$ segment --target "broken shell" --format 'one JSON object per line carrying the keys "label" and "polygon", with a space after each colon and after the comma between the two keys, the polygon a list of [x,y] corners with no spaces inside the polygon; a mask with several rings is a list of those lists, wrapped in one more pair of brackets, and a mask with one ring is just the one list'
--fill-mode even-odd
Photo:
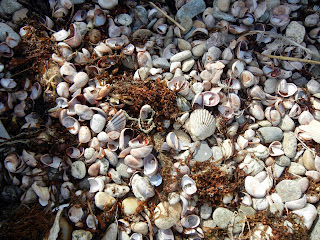
{"label": "broken shell", "polygon": [[282,151],[282,146],[281,142],[277,141],[272,142],[269,146],[269,152],[270,156],[280,156],[284,154],[283,149]]}
{"label": "broken shell", "polygon": [[70,33],[69,37],[71,38],[66,39],[64,42],[73,48],[74,48],[78,47],[81,43],[82,41],[82,37],[79,29],[75,24],[71,24],[70,27]]}
{"label": "broken shell", "polygon": [[166,142],[169,146],[170,147],[176,150],[178,150],[179,146],[179,142],[177,137],[175,133],[173,132],[171,132],[167,134],[166,138]]}
{"label": "broken shell", "polygon": [[45,154],[41,156],[40,159],[41,162],[46,165],[53,168],[59,168],[60,164],[61,166],[62,159],[61,159],[56,156],[52,157],[48,154]]}
{"label": "broken shell", "polygon": [[105,131],[107,133],[112,132],[110,131],[115,131],[120,132],[125,128],[126,122],[126,116],[124,111],[122,110],[120,110],[112,117],[110,121],[108,121]]}
{"label": "broken shell", "polygon": [[94,177],[88,178],[88,180],[90,184],[90,191],[89,191],[90,193],[101,192],[103,191],[105,184],[104,182],[105,178],[104,176],[97,176],[99,177]]}
{"label": "broken shell", "polygon": [[4,163],[5,168],[10,172],[15,173],[19,173],[23,171],[25,167],[25,163],[17,154],[13,153],[12,153],[5,158]]}
{"label": "broken shell", "polygon": [[195,181],[187,175],[185,175],[182,177],[181,184],[182,189],[186,194],[191,195],[195,193],[196,193],[197,189]]}
{"label": "broken shell", "polygon": [[155,194],[155,192],[147,177],[142,177],[137,174],[135,174],[132,178],[131,180],[132,190],[136,198],[137,198],[140,200],[145,200],[154,196]]}
{"label": "broken shell", "polygon": [[144,174],[149,177],[156,175],[158,168],[158,162],[154,155],[150,154],[143,159],[144,165]]}
{"label": "broken shell", "polygon": [[203,140],[212,135],[215,131],[215,126],[216,122],[214,116],[210,114],[209,110],[203,109],[196,109],[191,113],[190,118],[190,130],[192,134],[201,140]]}
{"label": "broken shell", "polygon": [[133,157],[138,158],[143,158],[147,156],[152,152],[153,148],[153,146],[151,145],[146,145],[148,146],[143,146],[139,148],[135,148],[131,149],[130,153]]}
{"label": "broken shell", "polygon": [[124,163],[128,166],[135,169],[138,168],[144,167],[143,166],[144,164],[142,159],[140,158],[133,157],[132,155],[127,155],[124,159]]}
{"label": "broken shell", "polygon": [[181,225],[186,228],[197,228],[195,227],[199,226],[200,222],[200,217],[196,215],[192,214],[194,215],[189,215],[185,217],[184,216],[181,220]]}

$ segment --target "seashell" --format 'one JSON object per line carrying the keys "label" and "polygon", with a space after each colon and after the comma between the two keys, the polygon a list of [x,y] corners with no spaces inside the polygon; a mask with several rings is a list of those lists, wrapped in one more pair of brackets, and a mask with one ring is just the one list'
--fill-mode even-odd
{"label": "seashell", "polygon": [[50,195],[48,187],[44,187],[40,186],[37,185],[37,182],[34,182],[31,187],[32,189],[39,198],[39,204],[40,202],[41,206],[45,206],[47,205],[50,198]]}
{"label": "seashell", "polygon": [[235,61],[232,65],[232,73],[236,76],[234,77],[239,77],[242,73],[243,72],[245,67],[245,63],[243,61],[239,60]]}
{"label": "seashell", "polygon": [[117,154],[113,151],[112,151],[109,149],[104,149],[105,155],[105,156],[108,160],[112,166],[116,166],[118,162],[118,158]]}
{"label": "seashell", "polygon": [[77,223],[77,222],[81,221],[82,217],[83,217],[84,213],[81,207],[76,205],[74,205],[69,209],[68,214],[69,218],[73,223]]}
{"label": "seashell", "polygon": [[90,129],[86,126],[81,126],[78,133],[78,137],[79,143],[88,143],[91,139],[91,134]]}
{"label": "seashell", "polygon": [[242,70],[241,79],[242,83],[245,88],[248,88],[258,83],[256,77],[250,72],[246,70],[244,70],[243,72]]}
{"label": "seashell", "polygon": [[61,82],[57,85],[56,90],[57,94],[61,97],[68,98],[69,96],[69,84],[66,82]]}
{"label": "seashell", "polygon": [[70,147],[66,149],[66,154],[71,158],[76,158],[74,159],[81,157],[83,154],[83,152],[81,153],[80,149],[74,147]]}
{"label": "seashell", "polygon": [[108,34],[110,38],[115,38],[120,36],[121,34],[121,28],[115,25],[115,24],[112,18],[110,16],[108,19]]}
{"label": "seashell", "polygon": [[308,125],[313,119],[314,121],[314,118],[312,114],[308,111],[306,111],[308,110],[304,111],[299,115],[298,120],[301,125]]}
{"label": "seashell", "polygon": [[300,104],[295,103],[290,110],[288,115],[290,115],[288,116],[294,119],[297,119],[298,117],[301,113],[301,111],[302,111],[300,106],[298,105]]}
{"label": "seashell", "polygon": [[218,104],[220,100],[220,98],[218,94],[210,91],[204,91],[202,97],[203,95],[203,105],[206,106],[210,107],[218,105]]}
{"label": "seashell", "polygon": [[110,48],[113,50],[118,50],[122,48],[125,44],[124,40],[120,37],[116,37],[118,38],[112,38],[106,39],[105,44]]}
{"label": "seashell", "polygon": [[113,131],[121,132],[125,127],[126,125],[126,116],[124,111],[123,110],[119,110],[108,122],[105,131],[107,133]]}
{"label": "seashell", "polygon": [[0,45],[0,55],[3,57],[7,58],[11,58],[14,54],[13,49],[8,46],[7,43],[3,42]]}
{"label": "seashell", "polygon": [[79,29],[76,24],[71,24],[70,27],[70,34],[68,39],[67,39],[63,41],[71,47],[74,48],[78,47],[81,43],[82,41],[82,37]]}
{"label": "seashell", "polygon": [[106,118],[100,114],[94,114],[91,119],[90,122],[90,127],[92,131],[96,133],[100,133],[104,128],[106,124]]}
{"label": "seashell", "polygon": [[184,175],[181,180],[181,185],[182,189],[186,194],[191,195],[195,193],[196,193],[197,189],[195,181],[187,175]]}
{"label": "seashell", "polygon": [[105,23],[107,18],[106,17],[105,12],[98,8],[96,10],[95,8],[93,15],[94,13],[93,24],[96,28],[97,27],[103,26]]}
{"label": "seashell", "polygon": [[129,240],[143,240],[143,235],[140,233],[135,233],[137,232],[134,233],[131,235]]}
{"label": "seashell", "polygon": [[265,116],[268,121],[274,126],[278,126],[279,125],[281,121],[281,117],[280,113],[276,110],[272,109],[271,107],[267,107],[265,111]]}
{"label": "seashell", "polygon": [[259,120],[263,120],[265,116],[264,111],[263,113],[263,108],[261,103],[257,101],[252,101],[252,102],[249,107],[249,112],[255,119]]}
{"label": "seashell", "polygon": [[71,63],[65,62],[63,66],[61,66],[60,71],[60,73],[63,79],[70,83],[73,83],[73,79],[74,77],[77,73],[75,66]]}
{"label": "seashell", "polygon": [[144,165],[144,174],[149,177],[151,177],[157,174],[158,166],[158,162],[154,155],[150,154],[143,159]]}
{"label": "seashell", "polygon": [[239,147],[242,151],[244,149],[248,146],[248,142],[250,142],[242,136],[240,134],[237,139],[237,143]]}
{"label": "seashell", "polygon": [[153,150],[153,146],[151,145],[145,145],[147,146],[138,147],[140,148],[135,148],[131,149],[130,153],[133,157],[138,158],[143,158],[149,155],[152,151]]}
{"label": "seashell", "polygon": [[89,214],[86,219],[86,223],[87,225],[90,229],[94,229],[95,231],[98,221],[96,217],[96,216]]}
{"label": "seashell", "polygon": [[295,84],[291,83],[286,83],[288,82],[284,79],[282,79],[279,83],[277,87],[276,93],[283,97],[289,97],[295,94],[297,90],[297,86]]}
{"label": "seashell", "polygon": [[159,240],[174,240],[174,235],[171,229],[170,228],[168,229],[158,229],[158,231],[157,236]]}
{"label": "seashell", "polygon": [[144,163],[142,159],[140,158],[136,158],[131,155],[127,155],[124,159],[124,163],[128,166],[135,169],[138,168],[139,168],[143,167]]}
{"label": "seashell", "polygon": [[316,120],[312,120],[308,125],[301,125],[300,128],[304,127],[303,128],[303,129],[315,142],[320,143],[320,137],[319,133],[320,127],[320,122]]}
{"label": "seashell", "polygon": [[167,134],[166,138],[166,142],[170,148],[172,148],[176,150],[178,150],[179,146],[179,143],[178,138],[174,132],[171,132]]}
{"label": "seashell", "polygon": [[17,85],[17,84],[13,79],[7,78],[2,78],[0,82],[3,87],[5,88],[12,89],[16,87]]}
{"label": "seashell", "polygon": [[35,158],[35,153],[33,152],[28,152],[24,149],[23,149],[22,153],[22,157],[21,155],[23,161],[29,166],[34,167],[38,164],[37,160]]}
{"label": "seashell", "polygon": [[99,173],[100,169],[100,164],[101,163],[97,162],[93,164],[88,168],[88,175],[93,177],[97,177]]}
{"label": "seashell", "polygon": [[10,153],[4,160],[4,165],[7,170],[12,173],[18,173],[22,172],[25,168],[25,163],[17,154],[13,153]]}
{"label": "seashell", "polygon": [[92,193],[98,192],[102,192],[104,188],[105,184],[104,182],[105,178],[104,176],[100,176],[98,177],[94,177],[88,178],[88,180],[90,184],[90,188],[89,192]]}
{"label": "seashell", "polygon": [[214,10],[215,9],[208,7],[210,8],[205,8],[207,9],[203,12],[202,17],[203,21],[208,29],[210,29],[214,28],[215,24],[215,20],[212,14]]}
{"label": "seashell", "polygon": [[55,41],[59,42],[64,40],[67,39],[68,35],[69,37],[69,33],[65,30],[63,29],[59,31],[54,33],[55,34],[52,34],[53,37]]}
{"label": "seashell", "polygon": [[269,152],[270,156],[280,156],[284,154],[283,149],[282,151],[282,146],[281,142],[277,141],[272,142],[269,146]]}
{"label": "seashell", "polygon": [[34,100],[38,99],[41,96],[42,92],[42,88],[39,82],[35,82],[31,88],[30,98]]}
{"label": "seashell", "polygon": [[137,198],[140,200],[145,200],[154,196],[155,194],[155,192],[148,179],[149,178],[139,176],[138,174],[135,174],[130,181],[132,186],[132,190],[136,198]]}
{"label": "seashell", "polygon": [[94,113],[88,106],[80,104],[75,104],[74,107],[74,109],[76,113],[82,121],[83,120],[91,120],[94,114]]}
{"label": "seashell", "polygon": [[209,111],[205,109],[197,109],[191,113],[190,118],[190,130],[192,134],[201,140],[203,140],[210,136],[214,133],[215,129],[215,125],[216,123],[215,119],[213,115],[211,115]]}
{"label": "seashell", "polygon": [[69,89],[70,92],[74,92],[80,88],[84,87],[88,82],[89,78],[88,75],[84,72],[79,72],[75,74],[73,80],[73,84]]}
{"label": "seashell", "polygon": [[74,183],[69,182],[65,182],[61,185],[60,192],[61,196],[65,199],[67,200],[70,199],[71,193],[75,188],[76,187],[72,184]]}
{"label": "seashell", "polygon": [[139,116],[140,120],[143,120],[141,121],[148,119],[149,114],[152,112],[152,109],[150,105],[146,104],[147,105],[143,105],[140,110]]}
{"label": "seashell", "polygon": [[181,218],[181,225],[185,228],[197,228],[195,227],[199,226],[200,222],[200,217],[196,215],[192,214],[193,215],[189,215],[185,217]]}
{"label": "seashell", "polygon": [[41,162],[46,165],[53,168],[59,168],[61,164],[62,160],[61,158],[57,157],[56,156],[52,157],[48,154],[45,154],[41,156],[40,159]]}

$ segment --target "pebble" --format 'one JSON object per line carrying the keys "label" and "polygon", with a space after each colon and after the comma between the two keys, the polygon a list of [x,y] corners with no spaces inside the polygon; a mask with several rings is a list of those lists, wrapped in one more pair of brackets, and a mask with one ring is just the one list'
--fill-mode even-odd
{"label": "pebble", "polygon": [[296,184],[296,181],[292,180],[283,180],[277,184],[276,187],[276,191],[281,198],[283,202],[285,202],[299,199],[301,196],[302,192],[300,186]]}
{"label": "pebble", "polygon": [[293,131],[295,128],[295,124],[293,120],[291,119],[289,115],[285,115],[282,119],[279,125],[280,128],[284,131]]}
{"label": "pebble", "polygon": [[221,207],[217,207],[219,208],[216,208],[212,215],[212,218],[215,223],[217,227],[224,229],[227,229],[228,225],[231,223],[233,216],[233,212],[228,209]]}
{"label": "pebble", "polygon": [[180,52],[174,55],[170,58],[170,62],[182,62],[182,61],[192,57],[192,54],[190,50],[187,50]]}
{"label": "pebble", "polygon": [[229,226],[230,229],[232,229],[233,234],[237,234],[241,232],[243,229],[245,222],[245,214],[241,212],[234,218],[233,226]]}
{"label": "pebble", "polygon": [[203,228],[212,228],[212,229],[216,227],[216,224],[214,220],[210,219],[211,220],[204,220],[203,223]]}
{"label": "pebble", "polygon": [[92,233],[88,231],[82,230],[76,230],[72,232],[72,240],[91,240],[93,237]]}
{"label": "pebble", "polygon": [[230,4],[230,0],[217,0],[217,5],[220,11],[227,12],[229,10]]}
{"label": "pebble", "polygon": [[129,15],[124,13],[122,14],[117,15],[117,17],[115,19],[115,23],[120,24],[118,25],[129,26],[132,22],[132,17]]}
{"label": "pebble", "polygon": [[[318,240],[320,235],[320,217],[318,217],[315,222],[314,226],[310,234],[310,240]],[[318,208],[319,210],[319,207]]]}
{"label": "pebble", "polygon": [[[213,153],[208,144],[206,141],[201,141],[200,145],[197,148],[194,152],[193,157],[196,161],[202,162],[206,161],[211,158]],[[194,143],[193,146],[194,146],[198,143]]]}
{"label": "pebble", "polygon": [[106,207],[107,209],[111,207],[116,203],[116,199],[108,194],[104,192],[97,192],[95,196],[95,203],[96,207],[97,207],[102,210]]}
{"label": "pebble", "polygon": [[269,204],[268,200],[266,199],[268,198],[252,198],[252,206],[255,210],[259,211],[266,210],[268,208]]}
{"label": "pebble", "polygon": [[307,150],[304,151],[302,158],[303,163],[304,167],[308,170],[316,170],[314,161],[314,157],[311,151],[307,149]]}
{"label": "pebble", "polygon": [[313,223],[313,222],[316,218],[318,214],[317,215],[317,210],[315,206],[311,204],[307,203],[305,207],[301,209],[293,211],[291,212],[301,216],[299,217],[303,217],[303,221],[305,225],[308,229],[310,229]]}
{"label": "pebble", "polygon": [[256,210],[250,206],[242,205],[241,205],[239,209],[243,211],[246,215],[247,216],[254,216],[256,214]]}
{"label": "pebble", "polygon": [[267,93],[271,94],[275,93],[276,88],[277,84],[277,79],[271,78],[269,79],[267,79],[264,84],[264,91]]}
{"label": "pebble", "polygon": [[102,240],[117,240],[118,228],[116,223],[111,223],[108,228],[106,232],[102,238]]}
{"label": "pebble", "polygon": [[154,222],[156,226],[160,229],[168,229],[175,225],[180,219],[180,218],[182,207],[180,203],[174,204],[176,205],[171,205],[167,202],[160,202],[157,206],[154,211]]}
{"label": "pebble", "polygon": [[153,59],[152,63],[154,67],[158,68],[162,68],[166,70],[169,70],[170,68],[170,64],[167,59],[160,57],[159,58]]}
{"label": "pebble", "polygon": [[197,57],[201,57],[205,52],[205,43],[200,43],[202,44],[199,44],[195,46],[192,48],[192,52],[193,56]]}
{"label": "pebble", "polygon": [[191,18],[192,18],[203,12],[206,8],[206,4],[205,3],[203,0],[192,0],[185,4],[178,10],[176,15],[179,20],[181,21],[183,16],[187,16]]}
{"label": "pebble", "polygon": [[309,180],[305,177],[301,178],[297,181],[297,183],[299,186],[302,192],[302,193],[306,192],[309,186]]}
{"label": "pebble", "polygon": [[124,159],[119,159],[119,160],[116,166],[116,170],[119,175],[124,178],[130,178],[132,174],[133,173],[130,173],[127,171],[129,167],[124,163]]}
{"label": "pebble", "polygon": [[274,141],[281,141],[283,134],[282,130],[278,127],[262,127],[258,129],[258,133],[260,133],[260,136],[259,136],[262,142],[266,143],[270,143]]}
{"label": "pebble", "polygon": [[106,123],[106,118],[100,114],[94,114],[91,120],[90,121],[90,127],[93,132],[97,133],[101,132],[104,128]]}
{"label": "pebble", "polygon": [[127,234],[126,230],[120,230],[118,234],[119,234],[118,239],[121,240],[130,240],[130,236]]}
{"label": "pebble", "polygon": [[185,72],[189,72],[192,68],[194,66],[195,60],[193,58],[189,58],[191,59],[188,59],[184,61],[183,60],[182,67],[182,71]]}
{"label": "pebble", "polygon": [[134,214],[139,206],[139,200],[137,198],[133,197],[129,197],[127,198],[122,201],[122,205],[123,211],[125,215],[130,215]]}
{"label": "pebble", "polygon": [[16,22],[23,20],[21,19],[27,18],[28,9],[27,8],[23,8],[19,10],[14,12],[13,17],[12,15],[12,20],[14,23],[18,23]]}
{"label": "pebble", "polygon": [[84,152],[84,158],[87,160],[92,158],[96,150],[93,148],[86,148]]}
{"label": "pebble", "polygon": [[121,176],[115,169],[111,168],[108,173],[109,173],[112,179],[115,183],[120,184],[122,183]]}
{"label": "pebble", "polygon": [[131,229],[133,232],[140,233],[144,235],[146,235],[148,232],[148,224],[145,222],[135,222],[137,223],[132,223],[131,225]]}
{"label": "pebble", "polygon": [[298,163],[292,162],[290,167],[289,168],[288,172],[294,174],[303,176],[301,175],[304,175],[306,172],[306,170],[304,166]]}
{"label": "pebble", "polygon": [[283,166],[277,165],[279,164],[274,164],[274,175],[276,178],[280,178],[280,177],[284,171],[285,169],[285,167]]}
{"label": "pebble", "polygon": [[188,16],[182,16],[181,19],[181,26],[185,28],[185,31],[182,31],[181,29],[181,33],[184,34],[188,33],[191,29],[193,25],[193,23],[192,18],[191,18]]}
{"label": "pebble", "polygon": [[16,0],[2,0],[0,4],[0,11],[6,14],[12,14],[20,9],[23,6]]}
{"label": "pebble", "polygon": [[86,173],[86,167],[83,161],[76,161],[72,163],[71,168],[71,174],[74,178],[79,179],[83,179],[85,177]]}
{"label": "pebble", "polygon": [[204,63],[205,66],[208,62],[209,63],[219,60],[219,59],[221,56],[222,52],[218,47],[214,46],[213,46],[209,48],[207,52],[203,55],[202,60]]}
{"label": "pebble", "polygon": [[183,39],[179,38],[177,41],[178,47],[180,50],[180,51],[191,50],[192,48],[191,44],[187,41]]}
{"label": "pebble", "polygon": [[286,30],[285,34],[287,38],[288,37],[292,39],[299,44],[303,42],[305,35],[306,32],[305,27],[296,21],[291,21],[287,27],[286,26]]}
{"label": "pebble", "polygon": [[200,211],[200,217],[205,220],[209,219],[211,215],[213,210],[211,206],[207,203],[205,203],[201,206]]}
{"label": "pebble", "polygon": [[283,155],[276,158],[276,163],[280,166],[286,167],[291,165],[291,163],[290,159],[286,156]]}
{"label": "pebble", "polygon": [[105,9],[109,9],[109,10],[113,8],[118,5],[118,0],[98,0],[98,4],[99,4],[101,8]]}
{"label": "pebble", "polygon": [[120,185],[112,183],[110,184],[106,184],[104,191],[105,192],[109,194],[111,196],[115,198],[121,198],[125,196],[130,190],[130,188],[128,186]]}
{"label": "pebble", "polygon": [[271,213],[276,215],[277,217],[281,217],[282,215],[282,213],[284,209],[284,204],[280,203],[275,203],[271,204],[269,209]]}
{"label": "pebble", "polygon": [[283,135],[283,143],[282,141],[283,150],[286,156],[290,158],[293,158],[296,154],[297,144],[297,140],[294,133],[294,132],[289,131],[291,132],[285,132]]}
{"label": "pebble", "polygon": [[222,160],[223,158],[223,153],[221,148],[217,146],[215,146],[211,148],[213,155],[212,153],[213,160],[214,162],[218,162]]}
{"label": "pebble", "polygon": [[20,42],[20,38],[19,34],[16,33],[11,27],[4,23],[0,23],[0,40],[1,42],[5,41],[6,37],[9,36],[18,41],[19,42]]}

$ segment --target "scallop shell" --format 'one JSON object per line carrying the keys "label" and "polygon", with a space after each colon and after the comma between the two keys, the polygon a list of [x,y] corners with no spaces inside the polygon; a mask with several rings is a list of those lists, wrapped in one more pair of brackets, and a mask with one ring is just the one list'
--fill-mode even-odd
{"label": "scallop shell", "polygon": [[124,111],[122,110],[120,110],[114,115],[110,121],[108,121],[105,131],[107,133],[113,131],[121,132],[125,127],[126,125],[126,116]]}
{"label": "scallop shell", "polygon": [[201,140],[203,140],[212,135],[215,131],[216,126],[216,121],[214,117],[208,110],[204,109],[197,109],[191,113],[190,120],[190,129],[191,133]]}

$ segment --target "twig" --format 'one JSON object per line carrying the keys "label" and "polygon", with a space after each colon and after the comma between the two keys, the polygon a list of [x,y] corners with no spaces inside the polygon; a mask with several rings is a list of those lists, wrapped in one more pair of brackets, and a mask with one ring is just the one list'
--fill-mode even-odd
{"label": "twig", "polygon": [[281,59],[279,60],[293,61],[304,62],[302,63],[316,64],[320,65],[320,61],[311,60],[307,59],[304,59],[292,57],[281,56],[271,55],[267,55],[269,54],[265,55],[257,52],[255,52],[256,54],[270,58]]}
{"label": "twig", "polygon": [[150,4],[160,12],[172,22],[176,25],[184,32],[187,30],[177,22],[171,17],[167,14],[161,9],[154,4],[153,2],[149,2]]}
{"label": "twig", "polygon": [[96,229],[98,229],[98,228],[95,217],[92,210],[89,200],[87,198],[87,203],[89,210],[90,213],[93,219]]}
{"label": "twig", "polygon": [[291,39],[283,36],[283,35],[267,31],[249,31],[249,32],[242,35],[241,37],[246,37],[244,36],[251,35],[261,33],[261,34],[266,35],[277,38],[281,39],[288,42],[289,43],[298,47],[302,49],[309,54],[313,55],[314,56],[319,58],[320,56],[317,55],[309,49],[305,47]]}

